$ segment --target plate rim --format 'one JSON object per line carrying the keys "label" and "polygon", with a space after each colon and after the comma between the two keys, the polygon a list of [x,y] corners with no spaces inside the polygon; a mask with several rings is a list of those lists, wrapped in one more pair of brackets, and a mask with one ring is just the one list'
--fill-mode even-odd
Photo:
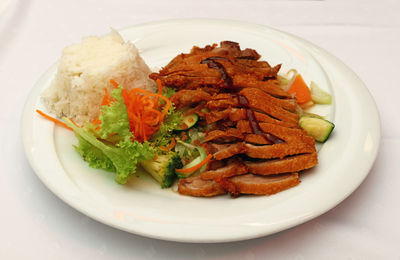
{"label": "plate rim", "polygon": [[[76,210],[100,222],[121,230],[143,236],[148,237],[165,240],[181,242],[211,243],[220,242],[227,242],[245,240],[259,237],[271,234],[299,225],[317,217],[325,213],[339,204],[357,189],[367,177],[377,157],[381,141],[381,121],[378,108],[374,99],[367,87],[357,74],[352,71],[343,61],[322,48],[304,39],[292,34],[264,25],[235,20],[198,18],[192,18],[188,19],[177,19],[159,20],[125,27],[117,31],[122,32],[133,28],[159,24],[164,25],[169,23],[182,22],[193,22],[197,23],[206,21],[212,23],[221,23],[226,25],[239,24],[247,26],[255,26],[287,35],[303,42],[321,51],[326,55],[338,62],[346,69],[353,74],[363,87],[373,105],[373,109],[377,117],[377,123],[375,131],[378,138],[374,147],[372,154],[373,159],[368,162],[367,170],[357,184],[343,196],[333,204],[326,207],[320,211],[296,221],[285,227],[276,228],[269,232],[263,232],[252,235],[231,238],[197,239],[187,239],[171,238],[128,229],[121,225],[105,220],[86,209],[81,207],[76,203],[54,188],[50,182],[40,173],[31,153],[29,143],[30,139],[26,133],[28,122],[33,121],[32,114],[33,108],[35,108],[35,104],[34,100],[30,100],[34,93],[38,91],[36,86],[49,75],[51,75],[51,71],[57,63],[54,64],[45,71],[35,83],[26,100],[22,112],[20,124],[20,131],[22,138],[25,154],[28,159],[30,165],[35,173],[46,187],[54,193],[58,197]],[[33,106],[31,107],[31,102]]]}

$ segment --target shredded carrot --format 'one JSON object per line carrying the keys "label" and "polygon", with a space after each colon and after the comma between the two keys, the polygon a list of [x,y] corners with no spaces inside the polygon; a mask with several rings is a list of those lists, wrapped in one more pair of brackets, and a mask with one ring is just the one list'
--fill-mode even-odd
{"label": "shredded carrot", "polygon": [[[171,101],[162,95],[162,88],[161,81],[157,81],[158,87],[158,93],[154,93],[150,91],[139,88],[135,88],[130,90],[122,89],[122,96],[127,109],[128,116],[130,124],[130,130],[134,136],[134,140],[141,142],[149,140],[153,134],[157,132],[161,125],[167,113],[171,106]],[[115,100],[111,97],[106,89],[101,105],[109,105]],[[110,78],[110,82],[114,87],[118,87],[120,85],[114,80]],[[99,127],[102,122],[98,119],[96,119],[91,122]],[[161,105],[159,102],[160,99],[164,101]]]}
{"label": "shredded carrot", "polygon": [[167,147],[161,146],[160,147],[161,150],[165,151],[169,151],[174,148],[176,143],[175,138],[172,138],[170,143]]}
{"label": "shredded carrot", "polygon": [[115,80],[111,79],[110,78],[110,83],[115,87],[117,88],[119,85]]}
{"label": "shredded carrot", "polygon": [[182,141],[184,141],[188,139],[188,136],[185,134],[183,134],[181,138]]}
{"label": "shredded carrot", "polygon": [[[134,139],[141,142],[146,141],[155,133],[157,132],[164,120],[164,118],[171,106],[170,100],[160,94],[138,88],[134,88],[129,91],[125,89],[122,90],[122,95],[124,99],[130,123],[130,131],[134,134]],[[158,105],[161,98],[164,102],[162,106]],[[162,87],[160,84],[158,92],[162,93]]]}
{"label": "shredded carrot", "polygon": [[211,160],[212,156],[210,153],[203,161],[196,165],[192,167],[184,169],[176,169],[176,172],[183,173],[190,173],[195,171],[200,168],[206,164]]}
{"label": "shredded carrot", "polygon": [[72,128],[68,126],[64,123],[59,120],[52,117],[46,114],[40,110],[38,109],[36,109],[36,112],[47,119],[54,122],[55,123],[60,125],[70,130],[74,130]]}
{"label": "shredded carrot", "polygon": [[160,79],[157,79],[156,82],[158,86],[158,94],[161,95],[162,95],[162,84]]}
{"label": "shredded carrot", "polygon": [[299,73],[296,77],[289,90],[289,93],[295,94],[297,101],[299,104],[303,104],[309,102],[311,99],[311,95],[310,90],[300,74]]}
{"label": "shredded carrot", "polygon": [[107,88],[104,88],[105,93],[102,100],[101,105],[101,106],[105,105],[109,106],[112,100],[111,100],[109,95],[108,92]]}

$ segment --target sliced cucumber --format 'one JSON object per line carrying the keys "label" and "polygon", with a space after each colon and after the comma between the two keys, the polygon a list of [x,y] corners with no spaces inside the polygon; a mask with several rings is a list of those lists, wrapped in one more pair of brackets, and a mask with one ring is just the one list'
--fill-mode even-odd
{"label": "sliced cucumber", "polygon": [[324,119],[325,121],[325,118],[324,117],[317,114],[312,113],[308,112],[304,112],[304,110],[301,115],[303,117],[310,117]]}
{"label": "sliced cucumber", "polygon": [[322,143],[326,141],[330,135],[333,130],[335,126],[333,123],[324,119],[315,117],[313,116],[302,116],[299,121],[299,123],[300,127],[306,131],[310,136],[314,137],[317,142],[321,142]]}
{"label": "sliced cucumber", "polygon": [[[197,165],[203,161],[207,156],[207,154],[204,148],[202,147],[197,147],[196,149],[199,151],[200,155],[194,159],[182,168],[183,169],[185,169],[190,168]],[[198,170],[188,173],[182,173],[176,172],[179,179],[180,178],[186,178],[192,176]],[[206,169],[207,165],[207,164],[200,168],[200,172],[202,172]]]}
{"label": "sliced cucumber", "polygon": [[312,81],[310,85],[311,98],[314,103],[319,104],[331,104],[332,100],[332,96],[319,87],[316,83]]}
{"label": "sliced cucumber", "polygon": [[198,122],[199,118],[200,117],[196,114],[194,113],[183,117],[182,120],[182,124],[178,126],[175,130],[182,131],[182,130],[186,130],[192,127]]}

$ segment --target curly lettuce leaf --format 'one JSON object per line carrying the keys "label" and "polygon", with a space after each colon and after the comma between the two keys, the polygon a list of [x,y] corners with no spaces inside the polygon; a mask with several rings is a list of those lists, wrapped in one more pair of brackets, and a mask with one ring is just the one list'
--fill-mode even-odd
{"label": "curly lettuce leaf", "polygon": [[122,89],[121,85],[120,87],[112,90],[111,95],[112,100],[113,100],[109,106],[102,106],[100,111],[99,120],[101,121],[100,128],[97,133],[99,137],[106,140],[110,139],[115,142],[115,139],[120,140],[124,139],[125,140],[131,137],[130,124],[126,106],[122,94]]}
{"label": "curly lettuce leaf", "polygon": [[164,121],[161,125],[159,130],[151,137],[150,142],[156,147],[162,146],[166,146],[170,143],[173,130],[177,129],[178,126],[182,124],[182,117],[183,117],[181,112],[177,111],[173,105],[171,105],[171,107],[167,113],[165,117]]}
{"label": "curly lettuce leaf", "polygon": [[175,94],[176,93],[176,89],[167,87],[164,86],[162,90],[162,95],[168,98],[169,98]]}
{"label": "curly lettuce leaf", "polygon": [[103,169],[110,172],[114,172],[116,171],[115,167],[113,163],[101,150],[97,148],[80,136],[76,134],[76,136],[78,140],[78,145],[74,147],[79,154],[84,158],[84,160],[88,162],[90,167],[94,168]]}
{"label": "curly lettuce leaf", "polygon": [[132,141],[129,139],[120,141],[118,144],[114,145],[105,143],[99,140],[89,128],[85,127],[79,128],[68,119],[64,118],[65,123],[73,129],[75,134],[80,142],[76,149],[89,164],[95,166],[94,168],[101,168],[112,172],[115,168],[116,174],[115,181],[120,184],[126,184],[129,178],[136,170],[136,166],[139,161],[153,159],[155,154],[153,148],[147,143],[140,143],[136,141]]}

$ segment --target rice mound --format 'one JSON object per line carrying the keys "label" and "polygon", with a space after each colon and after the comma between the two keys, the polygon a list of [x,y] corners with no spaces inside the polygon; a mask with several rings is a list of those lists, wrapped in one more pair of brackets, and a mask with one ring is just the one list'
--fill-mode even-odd
{"label": "rice mound", "polygon": [[124,42],[118,32],[114,31],[103,37],[87,37],[83,39],[81,44],[75,44],[67,47],[63,50],[56,74],[48,89],[43,92],[41,96],[47,109],[50,113],[54,113],[58,117],[65,117],[70,118],[80,126],[85,122],[97,118],[106,87],[110,91],[112,87],[110,80],[111,78],[129,90],[133,88],[139,88],[154,91],[155,87],[155,83],[148,77],[151,71],[139,54],[135,45],[129,42]]}

